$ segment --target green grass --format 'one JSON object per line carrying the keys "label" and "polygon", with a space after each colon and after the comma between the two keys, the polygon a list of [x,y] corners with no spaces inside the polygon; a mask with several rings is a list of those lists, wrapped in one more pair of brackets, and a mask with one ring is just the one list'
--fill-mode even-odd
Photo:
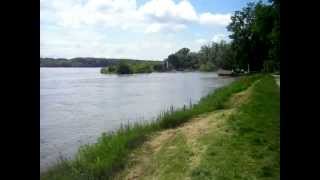
{"label": "green grass", "polygon": [[212,133],[203,137],[200,141],[208,146],[206,153],[202,156],[200,165],[191,171],[191,175],[192,179],[197,180],[213,179],[220,180],[236,179],[243,180],[249,180],[253,179],[268,180],[280,179],[280,99],[279,88],[276,84],[274,79],[270,76],[265,76],[253,87],[249,102],[239,107],[238,113],[236,113],[227,121],[225,129],[228,133]]}
{"label": "green grass", "polygon": [[203,113],[210,112],[214,110],[224,108],[225,102],[229,99],[231,95],[246,89],[255,81],[264,75],[259,75],[245,76],[233,82],[229,85],[219,89],[201,99],[199,103],[191,106],[187,108],[173,109],[161,113],[157,119],[149,122],[139,123],[123,126],[118,130],[114,132],[104,134],[99,138],[97,143],[89,145],[82,146],[76,156],[70,160],[63,160],[46,172],[41,174],[41,179],[46,180],[56,179],[57,180],[80,180],[84,179],[88,180],[93,179],[97,180],[102,179],[111,179],[119,170],[123,169],[128,160],[128,155],[138,146],[146,140],[149,135],[157,131],[178,126],[194,117]]}

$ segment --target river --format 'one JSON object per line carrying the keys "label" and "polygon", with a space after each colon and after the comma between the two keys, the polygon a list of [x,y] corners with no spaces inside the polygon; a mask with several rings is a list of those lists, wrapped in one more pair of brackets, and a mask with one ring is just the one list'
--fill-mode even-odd
{"label": "river", "polygon": [[175,107],[181,107],[185,104],[194,103],[198,102],[201,98],[213,90],[229,83],[233,80],[232,78],[218,77],[216,73],[185,72],[183,73],[159,73],[128,75],[110,75],[100,74],[100,68],[40,68],[40,170],[43,171],[55,163],[59,156],[68,157],[72,157],[76,152],[80,145],[90,143],[94,143],[101,133],[111,131],[116,129],[122,124],[155,118],[160,112],[168,108],[172,105]]}

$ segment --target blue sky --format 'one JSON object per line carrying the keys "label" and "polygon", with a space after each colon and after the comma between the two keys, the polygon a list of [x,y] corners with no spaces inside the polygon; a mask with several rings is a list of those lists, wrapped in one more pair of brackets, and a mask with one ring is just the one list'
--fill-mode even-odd
{"label": "blue sky", "polygon": [[190,48],[193,51],[198,51],[201,46],[212,41],[228,40],[229,32],[225,29],[234,11],[242,9],[251,0],[62,0],[40,0],[40,57],[60,57],[64,58],[83,57],[128,58],[158,60],[162,60],[170,54],[184,47]]}

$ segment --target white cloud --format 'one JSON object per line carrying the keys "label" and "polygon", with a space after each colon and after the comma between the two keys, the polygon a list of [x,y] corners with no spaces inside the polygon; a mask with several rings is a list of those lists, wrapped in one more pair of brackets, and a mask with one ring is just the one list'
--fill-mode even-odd
{"label": "white cloud", "polygon": [[207,40],[202,38],[198,39],[196,39],[195,42],[199,44],[205,44],[203,43],[207,42]]}
{"label": "white cloud", "polygon": [[184,23],[197,21],[197,14],[192,5],[186,0],[181,1],[175,5],[174,1],[170,0],[152,0],[142,5],[144,6],[140,7],[138,11],[148,20],[159,22]]}
{"label": "white cloud", "polygon": [[159,31],[164,32],[176,32],[180,31],[184,29],[186,29],[186,25],[182,24],[170,24],[158,23],[154,23],[150,25],[146,28],[145,32],[148,33],[152,33],[161,32]]}
{"label": "white cloud", "polygon": [[[97,37],[93,37],[93,39],[91,42],[89,37],[85,38],[79,38],[79,41],[72,41],[68,38],[57,40],[53,40],[56,38],[52,36],[52,40],[49,44],[41,41],[41,54],[50,57],[61,57],[65,58],[82,57],[97,57],[120,58],[128,58],[143,59],[158,60],[162,60],[170,54],[180,48],[180,44],[175,42],[171,42],[157,37],[143,38],[136,41],[132,41],[124,43],[119,42],[115,43],[105,43]],[[87,34],[85,33],[79,33],[77,36],[83,35],[84,36]]]}
{"label": "white cloud", "polygon": [[230,40],[228,36],[229,35],[223,34],[217,34],[213,36],[212,41],[218,43],[223,40],[225,41],[229,41]]}
{"label": "white cloud", "polygon": [[[188,20],[187,13],[188,15],[188,8],[192,7],[191,5],[183,1],[176,6],[172,0],[161,0],[163,1],[151,0],[139,8],[137,6],[135,0],[89,0],[80,4],[78,0],[65,1],[53,0],[51,1],[45,1],[41,2],[41,20],[47,19],[55,20],[57,25],[64,26],[64,27],[81,28],[85,26],[116,27],[117,28],[119,27],[123,29],[137,28],[144,29],[151,25],[153,30],[155,23],[160,24],[175,24],[179,21]],[[162,29],[168,29],[167,27]],[[158,7],[163,7],[159,9]]]}
{"label": "white cloud", "polygon": [[119,27],[123,29],[137,28],[144,29],[154,29],[156,25],[158,27],[167,27],[165,28],[156,28],[159,29],[169,30],[170,26],[167,24],[172,24],[172,30],[175,31],[178,29],[182,30],[186,28],[176,28],[185,26],[190,23],[198,23],[206,25],[224,26],[230,22],[230,14],[213,14],[208,12],[198,15],[191,3],[187,0],[183,0],[177,3],[172,0],[151,0],[147,2],[140,7],[137,7],[136,0],[89,0],[85,1],[75,0],[64,1],[58,0],[43,0],[41,3],[41,21],[55,21],[56,24],[66,27],[80,28],[83,26],[90,26],[95,25],[107,27]]}
{"label": "white cloud", "polygon": [[79,27],[83,25],[85,26],[92,25],[102,26],[109,27],[119,27],[125,29],[132,25],[139,24],[139,19],[138,15],[136,11],[136,1],[134,0],[89,0],[83,4],[76,4],[68,8],[63,8],[59,9],[57,14],[60,19],[60,24],[66,27]]}
{"label": "white cloud", "polygon": [[200,24],[209,25],[217,25],[224,26],[228,25],[231,21],[231,14],[214,14],[206,12],[207,13],[200,14],[199,18],[199,22]]}

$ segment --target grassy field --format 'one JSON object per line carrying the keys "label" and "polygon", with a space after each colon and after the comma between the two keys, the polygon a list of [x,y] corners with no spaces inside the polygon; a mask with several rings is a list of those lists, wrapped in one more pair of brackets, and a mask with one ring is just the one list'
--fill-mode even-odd
{"label": "grassy field", "polygon": [[[80,180],[83,179],[112,179],[120,171],[125,169],[130,159],[129,155],[144,143],[149,140],[151,136],[163,130],[177,127],[202,114],[225,108],[227,107],[226,103],[233,94],[246,90],[250,86],[259,79],[263,78],[264,83],[260,83],[270,87],[271,88],[261,87],[265,92],[262,93],[256,92],[257,100],[263,100],[267,102],[254,102],[261,106],[258,110],[268,105],[273,105],[267,111],[276,117],[271,117],[264,113],[255,115],[262,119],[258,122],[263,121],[262,125],[272,125],[269,119],[276,118],[280,115],[273,111],[277,104],[273,101],[277,97],[276,92],[271,93],[275,84],[271,77],[262,75],[252,75],[243,77],[227,86],[219,89],[200,100],[198,104],[178,109],[173,108],[160,114],[158,118],[153,121],[122,126],[120,129],[114,132],[104,134],[99,138],[97,143],[81,147],[75,157],[71,160],[63,160],[59,163],[41,175],[41,179],[57,179],[61,180],[74,179]],[[181,151],[173,156],[167,157],[166,151],[154,158],[164,160],[161,164],[167,163],[175,166],[172,168],[163,168],[163,174],[169,174],[163,179],[180,179],[175,173],[171,174],[168,172],[178,172],[182,171],[189,172],[193,171],[192,178],[197,179],[203,179],[209,172],[208,179],[212,176],[218,177],[220,171],[210,171],[216,167],[208,162],[204,161],[199,161],[199,165],[193,170],[185,167],[187,165],[185,157],[191,154],[183,136],[179,136],[170,143],[176,144]],[[278,138],[278,131],[274,129],[267,131],[266,127],[256,130],[254,124],[258,125],[259,123],[250,124],[250,128],[245,126],[246,123],[252,123],[254,117],[245,120],[230,122],[230,130],[240,134],[249,131],[244,136],[247,140],[240,136],[234,135],[241,139],[228,142],[240,145],[236,146],[242,148],[248,145],[244,143],[251,139],[254,147],[256,143],[274,143],[268,148],[278,153],[277,144],[272,138]],[[274,168],[262,163],[264,165],[262,175],[274,172]],[[266,161],[269,159],[264,159],[264,154],[259,148],[251,153],[251,149],[245,152],[250,154],[256,151],[262,154],[263,157],[261,161]],[[209,142],[210,146],[215,147],[214,143],[220,143],[225,140]],[[210,137],[201,139],[201,142],[206,143]],[[177,158],[177,164],[172,163],[172,157]],[[218,169],[230,168],[228,165],[220,167]],[[246,106],[244,106],[242,111],[246,113]],[[204,158],[211,156],[204,153]],[[222,158],[223,154],[214,157],[218,157]],[[251,117],[249,114],[245,117]],[[272,98],[268,97],[272,94]],[[258,107],[250,107],[253,109]],[[265,134],[267,132],[270,137]],[[255,110],[254,112],[260,112]]]}

